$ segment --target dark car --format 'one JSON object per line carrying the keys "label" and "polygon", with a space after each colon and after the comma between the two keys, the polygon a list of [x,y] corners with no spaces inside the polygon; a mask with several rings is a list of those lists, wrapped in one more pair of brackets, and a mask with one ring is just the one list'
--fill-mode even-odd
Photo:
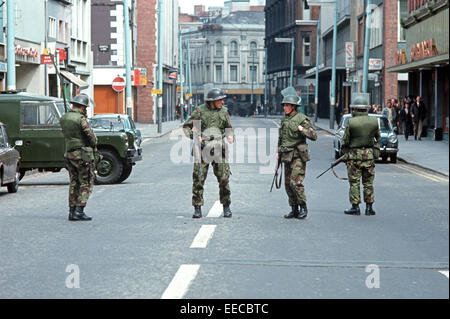
{"label": "dark car", "polygon": [[18,151],[10,144],[6,129],[4,124],[0,122],[0,186],[6,186],[9,193],[15,193],[18,191],[19,183],[19,162],[20,156]]}
{"label": "dark car", "polygon": [[[381,138],[379,142],[380,150],[380,155],[383,161],[387,161],[388,157],[392,163],[397,163],[398,143],[398,138],[391,125],[388,118],[386,116],[379,114],[369,114],[369,116],[377,118],[379,126]],[[341,120],[340,124],[335,134],[333,145],[334,146],[335,158],[339,158],[342,154],[341,148],[342,140],[348,120],[351,116],[351,114],[345,114]]]}
{"label": "dark car", "polygon": [[[29,170],[36,169],[43,171],[59,172],[65,165],[64,155],[65,151],[65,141],[59,121],[62,115],[69,109],[68,105],[64,106],[63,100],[58,98],[26,93],[1,92],[0,97],[0,121],[7,125],[11,143],[20,142],[17,148],[20,154],[20,179]],[[98,140],[98,151],[104,157],[97,166],[96,182],[102,184],[120,183],[129,177],[133,165],[143,157],[135,147],[135,138],[123,130],[95,129]]]}

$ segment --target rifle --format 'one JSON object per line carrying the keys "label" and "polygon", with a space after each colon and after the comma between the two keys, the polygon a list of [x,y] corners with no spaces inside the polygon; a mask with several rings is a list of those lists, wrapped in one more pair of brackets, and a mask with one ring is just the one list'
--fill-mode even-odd
{"label": "rifle", "polygon": [[346,160],[347,154],[345,154],[343,155],[334,162],[331,165],[328,169],[323,172],[318,176],[315,178],[319,178],[323,175],[328,171],[331,169],[332,169],[336,166],[342,162]]}
{"label": "rifle", "polygon": [[280,176],[278,180],[277,179],[278,175],[278,171],[280,167],[282,162],[281,161],[281,154],[277,161],[277,164],[274,176],[272,182],[270,190],[271,193],[274,185],[274,182],[277,189],[278,189],[281,187],[282,175],[281,173]]}

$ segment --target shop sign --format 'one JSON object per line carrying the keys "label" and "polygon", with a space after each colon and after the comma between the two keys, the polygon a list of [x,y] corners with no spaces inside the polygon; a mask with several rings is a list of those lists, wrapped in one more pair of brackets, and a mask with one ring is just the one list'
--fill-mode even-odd
{"label": "shop sign", "polygon": [[430,39],[412,45],[411,50],[411,61],[415,61],[434,56],[439,54],[439,53],[436,46],[434,38],[430,38]]}

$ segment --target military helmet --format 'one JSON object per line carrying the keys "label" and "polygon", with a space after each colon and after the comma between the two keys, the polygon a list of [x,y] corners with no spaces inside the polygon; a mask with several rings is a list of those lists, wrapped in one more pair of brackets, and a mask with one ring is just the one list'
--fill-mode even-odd
{"label": "military helmet", "polygon": [[357,109],[369,109],[370,107],[370,94],[368,93],[352,93],[352,101],[350,105],[350,108]]}
{"label": "military helmet", "polygon": [[300,98],[296,95],[285,95],[281,103],[282,104],[290,104],[297,105],[297,106],[301,104],[301,98]]}
{"label": "military helmet", "polygon": [[78,105],[78,106],[89,107],[91,106],[91,100],[87,94],[83,93],[76,95],[70,102],[70,103]]}
{"label": "military helmet", "polygon": [[208,92],[205,100],[208,102],[213,101],[221,100],[226,98],[226,94],[221,89],[217,88],[213,88]]}

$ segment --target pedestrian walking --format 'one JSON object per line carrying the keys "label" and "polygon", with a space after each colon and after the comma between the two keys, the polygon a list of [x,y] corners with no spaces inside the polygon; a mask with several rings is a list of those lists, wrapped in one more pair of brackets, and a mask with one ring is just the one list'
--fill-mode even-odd
{"label": "pedestrian walking", "polygon": [[423,127],[423,122],[426,117],[427,113],[427,111],[425,105],[421,100],[421,96],[417,96],[415,101],[412,105],[412,116],[414,127],[414,137],[416,141],[417,139],[421,140],[422,133]]}
{"label": "pedestrian walking", "polygon": [[69,187],[69,215],[68,219],[72,221],[87,221],[93,219],[85,214],[84,209],[93,190],[94,182],[94,165],[97,148],[97,138],[89,124],[86,117],[86,110],[92,103],[90,98],[83,93],[76,96],[70,101],[72,105],[72,109],[62,116],[60,122],[65,140],[65,158],[66,168],[69,173],[70,182]]}
{"label": "pedestrian walking", "polygon": [[401,109],[400,114],[400,120],[402,124],[402,128],[405,138],[406,142],[408,140],[409,134],[410,136],[412,132],[413,134],[413,128],[412,115],[410,107],[410,102],[406,102],[403,108]]}
{"label": "pedestrian walking", "polygon": [[361,203],[360,192],[360,183],[361,177],[364,190],[364,201],[366,205],[365,215],[376,215],[373,209],[374,197],[374,189],[373,185],[375,174],[375,159],[379,157],[378,141],[381,138],[377,119],[373,117],[368,116],[369,101],[370,97],[368,93],[354,93],[352,97],[352,102],[351,106],[352,116],[348,121],[345,131],[341,148],[346,155],[346,159],[348,178],[350,185],[349,194],[349,198],[352,208],[345,210],[345,214],[356,215],[360,215],[360,211],[359,204]]}
{"label": "pedestrian walking", "polygon": [[296,111],[297,106],[301,104],[298,96],[292,95],[286,95],[282,102],[285,115],[281,122],[279,132],[278,149],[276,154],[277,160],[279,160],[284,164],[285,182],[285,189],[289,199],[289,204],[292,208],[291,212],[284,216],[286,219],[294,218],[303,219],[307,217],[308,212],[303,182],[305,177],[306,168],[306,164],[310,159],[306,138],[314,141],[317,139],[317,135],[306,115]]}
{"label": "pedestrian walking", "polygon": [[184,132],[188,137],[194,141],[194,145],[193,154],[195,159],[193,172],[192,203],[194,207],[194,213],[193,218],[202,218],[202,213],[201,208],[204,203],[203,195],[205,183],[210,163],[213,168],[213,170],[219,184],[219,188],[220,202],[223,206],[223,211],[224,217],[232,217],[232,213],[230,208],[231,200],[231,192],[229,184],[229,179],[231,174],[230,167],[227,161],[227,146],[224,141],[225,137],[231,145],[234,141],[234,135],[229,114],[227,108],[223,106],[226,96],[224,92],[216,87],[207,92],[206,103],[195,109],[192,114],[183,126]]}

